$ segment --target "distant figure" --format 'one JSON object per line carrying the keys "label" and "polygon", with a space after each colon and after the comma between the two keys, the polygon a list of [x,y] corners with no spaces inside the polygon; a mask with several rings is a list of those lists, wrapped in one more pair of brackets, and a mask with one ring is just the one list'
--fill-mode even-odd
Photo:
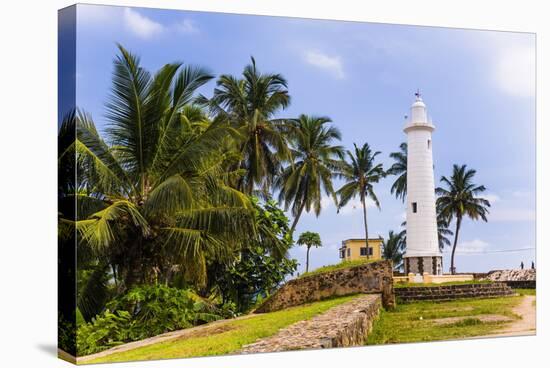
{"label": "distant figure", "polygon": [[521,270],[523,270],[524,269],[524,265],[523,260],[520,265]]}
{"label": "distant figure", "polygon": [[532,261],[531,265],[531,269],[534,270],[535,268],[534,261]]}

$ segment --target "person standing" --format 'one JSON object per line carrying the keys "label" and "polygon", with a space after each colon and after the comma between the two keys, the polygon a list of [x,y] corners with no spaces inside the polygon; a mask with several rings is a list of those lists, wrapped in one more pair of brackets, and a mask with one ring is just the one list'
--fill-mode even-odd
{"label": "person standing", "polygon": [[520,266],[521,270],[525,269],[524,268],[524,264],[522,260]]}

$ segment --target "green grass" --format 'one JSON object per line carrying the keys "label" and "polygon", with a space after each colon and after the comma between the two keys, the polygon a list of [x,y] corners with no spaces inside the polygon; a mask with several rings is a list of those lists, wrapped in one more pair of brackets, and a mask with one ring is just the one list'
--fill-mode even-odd
{"label": "green grass", "polygon": [[382,261],[379,259],[367,260],[366,258],[361,260],[349,261],[343,261],[339,263],[331,265],[324,266],[303,274],[297,278],[301,278],[310,276],[329,272],[359,266],[378,261]]}
{"label": "green grass", "polygon": [[[506,322],[483,322],[476,317],[489,314],[496,314],[510,317],[514,319],[520,318],[512,312],[512,308],[518,304],[522,297],[507,297],[491,299],[467,299],[450,302],[417,302],[399,305],[392,311],[381,311],[380,318],[374,325],[373,331],[368,336],[367,345],[445,340],[479,336],[489,334],[501,328]],[[448,317],[467,317],[463,320],[438,326],[433,320]]]}
{"label": "green grass", "polygon": [[519,289],[513,289],[520,295],[536,295],[536,289],[521,289],[517,288]]}
{"label": "green grass", "polygon": [[459,281],[443,283],[394,283],[394,288],[417,287],[424,287],[445,286],[459,285],[482,284],[488,284],[493,282],[489,280],[470,280],[468,281]]}
{"label": "green grass", "polygon": [[271,313],[259,314],[247,319],[235,320],[229,320],[225,323],[217,324],[216,332],[200,335],[193,337],[177,339],[138,348],[124,352],[116,353],[90,361],[83,364],[113,362],[175,358],[220,355],[227,354],[238,350],[244,345],[252,343],[259,339],[273,335],[282,328],[299,321],[309,319],[333,307],[351,300],[357,296],[353,295],[321,301]]}

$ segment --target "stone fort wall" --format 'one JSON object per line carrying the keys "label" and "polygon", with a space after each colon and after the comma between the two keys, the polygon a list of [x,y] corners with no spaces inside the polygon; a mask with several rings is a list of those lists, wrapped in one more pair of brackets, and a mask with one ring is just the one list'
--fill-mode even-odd
{"label": "stone fort wall", "polygon": [[317,301],[337,296],[342,296],[359,293],[380,293],[382,297],[382,304],[387,310],[395,307],[395,298],[392,277],[392,261],[384,260],[319,274],[312,275],[290,280],[260,306],[254,313],[263,313],[275,311],[298,305]]}

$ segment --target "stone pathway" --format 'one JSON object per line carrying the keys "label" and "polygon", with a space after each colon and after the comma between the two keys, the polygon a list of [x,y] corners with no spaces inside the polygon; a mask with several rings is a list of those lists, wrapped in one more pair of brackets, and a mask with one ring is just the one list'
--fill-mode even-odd
{"label": "stone pathway", "polygon": [[239,352],[244,353],[257,353],[309,349],[354,346],[363,345],[375,319],[378,315],[381,305],[381,296],[377,294],[366,294],[358,297],[349,302],[335,307],[322,314],[307,320],[297,322],[281,330],[276,334],[243,347]]}

